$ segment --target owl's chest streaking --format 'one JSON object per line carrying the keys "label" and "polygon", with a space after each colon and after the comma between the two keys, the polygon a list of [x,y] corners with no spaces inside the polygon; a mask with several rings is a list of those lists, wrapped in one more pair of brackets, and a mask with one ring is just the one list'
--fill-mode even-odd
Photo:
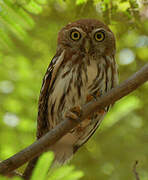
{"label": "owl's chest streaking", "polygon": [[58,71],[57,77],[55,80],[50,93],[48,103],[48,114],[50,121],[50,129],[52,126],[52,128],[57,124],[63,119],[65,114],[70,108],[78,105],[81,106],[87,103],[87,95],[91,95],[95,96],[98,92],[101,94],[110,89],[113,85],[112,77],[113,75],[112,71],[113,69],[112,68],[104,57],[101,57],[95,58],[91,56],[86,56],[80,61],[82,62],[73,64],[71,60],[64,65],[58,67],[60,67]]}

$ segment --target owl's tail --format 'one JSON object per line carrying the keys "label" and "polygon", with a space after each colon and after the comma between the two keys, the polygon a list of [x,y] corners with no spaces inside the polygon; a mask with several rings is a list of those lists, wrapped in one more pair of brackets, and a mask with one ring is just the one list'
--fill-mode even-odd
{"label": "owl's tail", "polygon": [[[52,168],[59,166],[61,166],[61,165],[66,163],[67,161],[71,159],[72,155],[74,154],[74,150],[73,146],[75,141],[74,137],[69,133],[68,133],[57,142],[53,145],[49,147],[51,148],[49,150],[54,152],[54,156],[55,156],[54,160],[52,164]],[[34,168],[36,164],[39,157],[37,157],[35,158],[29,162],[23,174],[23,178],[26,180],[29,180],[32,174]]]}

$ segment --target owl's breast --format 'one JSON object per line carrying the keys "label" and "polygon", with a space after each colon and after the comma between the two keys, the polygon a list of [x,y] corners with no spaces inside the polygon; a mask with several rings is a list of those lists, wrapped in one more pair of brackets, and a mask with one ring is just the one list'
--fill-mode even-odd
{"label": "owl's breast", "polygon": [[[71,66],[68,64],[62,69],[59,71],[58,78],[57,77],[55,81],[48,101],[48,105],[49,115],[53,114],[53,115],[58,113],[60,117],[63,116],[66,111],[72,107],[77,105],[81,106],[85,104],[86,104],[87,96],[94,93],[99,90],[102,92],[105,91],[105,72],[102,64],[94,59],[89,59],[89,63],[83,61],[83,63],[74,65],[75,66]],[[59,117],[56,118],[59,119]]]}
{"label": "owl's breast", "polygon": [[[101,71],[100,72],[101,66],[97,61],[93,59],[89,59],[89,63],[84,61],[86,60],[84,59],[83,58],[83,63],[79,64],[77,64],[71,68],[70,72],[69,73],[65,79],[65,84],[66,92],[69,93],[68,100],[70,104],[75,105],[82,105],[86,104],[86,98],[89,94],[93,93],[93,90],[91,89],[96,82],[97,84],[95,89],[100,87],[103,88],[103,85],[102,87],[97,83],[99,78],[101,77],[100,74],[105,72]],[[103,78],[102,79],[103,81]]]}

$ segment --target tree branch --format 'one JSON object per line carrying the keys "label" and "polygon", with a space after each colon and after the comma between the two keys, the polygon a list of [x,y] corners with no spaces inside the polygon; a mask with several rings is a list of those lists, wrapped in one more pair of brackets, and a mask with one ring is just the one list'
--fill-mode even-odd
{"label": "tree branch", "polygon": [[140,180],[139,174],[138,173],[136,169],[138,164],[138,162],[137,160],[134,164],[133,168],[133,172],[135,176],[136,180]]}
{"label": "tree branch", "polygon": [[97,110],[102,109],[120,99],[136,89],[138,87],[148,80],[148,64],[147,64],[128,79],[115,88],[113,89],[109,92],[98,98],[96,102],[95,100],[91,102],[90,102],[82,107],[82,113],[81,117],[77,120],[75,121],[70,119],[66,119],[64,120],[58,125],[53,129],[51,130],[37,141],[35,142],[31,145],[21,151],[17,153],[13,156],[7,159],[0,163],[0,174],[7,174],[12,171],[16,169],[28,161],[29,161],[44,152],[48,149],[49,149],[49,146],[53,144],[57,141],[68,132],[75,127],[81,122],[88,116],[92,114],[95,111],[99,111]]}

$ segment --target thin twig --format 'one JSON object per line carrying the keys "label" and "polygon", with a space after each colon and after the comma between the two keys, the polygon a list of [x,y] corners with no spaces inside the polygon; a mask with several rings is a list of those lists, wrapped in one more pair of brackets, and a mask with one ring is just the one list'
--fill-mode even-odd
{"label": "thin twig", "polygon": [[133,172],[135,176],[136,180],[140,180],[139,174],[138,173],[136,169],[138,164],[138,161],[135,161],[133,168]]}
{"label": "thin twig", "polygon": [[101,97],[96,101],[93,101],[87,104],[82,107],[82,116],[76,121],[74,121],[70,119],[66,119],[64,120],[53,129],[31,145],[7,159],[0,163],[0,174],[7,174],[12,171],[16,169],[28,161],[29,161],[36,157],[47,150],[52,145],[58,141],[58,140],[72,129],[75,127],[87,117],[93,113],[94,112],[104,108],[109,105],[120,99],[136,89],[140,86],[145,82],[148,81],[148,64],[146,64],[146,65],[133,75],[125,81],[115,88]]}

